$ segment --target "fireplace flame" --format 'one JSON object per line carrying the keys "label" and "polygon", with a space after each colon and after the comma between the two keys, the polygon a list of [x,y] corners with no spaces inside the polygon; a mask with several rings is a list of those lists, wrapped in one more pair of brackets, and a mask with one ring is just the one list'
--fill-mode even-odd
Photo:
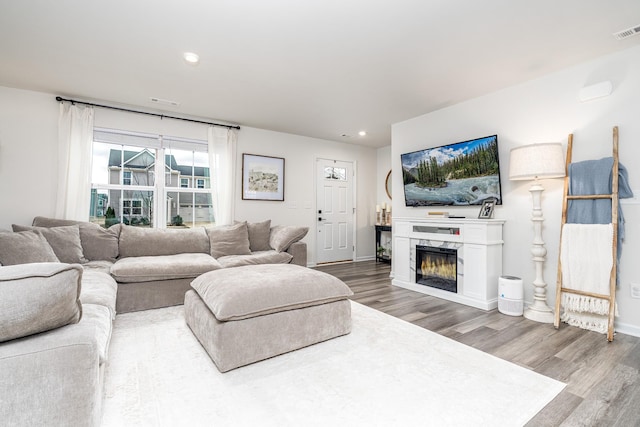
{"label": "fireplace flame", "polygon": [[456,264],[449,262],[440,258],[434,259],[428,257],[424,257],[421,264],[421,272],[423,277],[429,276],[433,276],[445,279],[456,280]]}

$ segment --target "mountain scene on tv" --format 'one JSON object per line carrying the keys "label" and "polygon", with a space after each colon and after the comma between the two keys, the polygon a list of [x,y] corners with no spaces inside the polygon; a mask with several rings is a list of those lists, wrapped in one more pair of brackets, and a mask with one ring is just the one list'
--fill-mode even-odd
{"label": "mountain scene on tv", "polygon": [[405,201],[407,206],[477,205],[483,204],[483,200],[494,199],[497,204],[501,204],[497,135],[405,154],[401,155]]}

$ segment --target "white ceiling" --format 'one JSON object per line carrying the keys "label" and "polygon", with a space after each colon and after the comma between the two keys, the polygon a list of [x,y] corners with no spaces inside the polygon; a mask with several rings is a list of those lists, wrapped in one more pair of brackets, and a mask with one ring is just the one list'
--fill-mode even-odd
{"label": "white ceiling", "polygon": [[[307,136],[379,147],[390,144],[392,124],[613,52],[640,44],[640,34],[618,42],[611,34],[640,24],[640,0],[219,0],[106,0],[0,0],[0,85],[49,92],[57,95],[158,109],[148,98],[155,97],[181,102],[179,106],[161,108],[175,115],[200,117]],[[193,67],[181,60],[183,51],[198,52],[202,63]],[[359,129],[368,131],[367,137],[358,137]]]}

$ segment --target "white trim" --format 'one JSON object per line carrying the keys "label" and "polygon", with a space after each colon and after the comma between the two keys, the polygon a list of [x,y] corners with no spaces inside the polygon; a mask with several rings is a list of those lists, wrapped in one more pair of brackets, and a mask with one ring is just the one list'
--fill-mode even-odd
{"label": "white trim", "polygon": [[630,335],[636,337],[640,337],[640,327],[635,325],[627,324],[625,323],[615,322],[614,325],[615,332],[618,332],[623,334]]}

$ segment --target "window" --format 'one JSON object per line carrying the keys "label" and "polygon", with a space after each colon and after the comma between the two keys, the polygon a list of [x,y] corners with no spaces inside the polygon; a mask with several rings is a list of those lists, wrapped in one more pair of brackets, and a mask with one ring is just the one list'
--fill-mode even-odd
{"label": "window", "polygon": [[142,210],[143,200],[123,200],[123,214],[126,216],[142,216]]}
{"label": "window", "polygon": [[324,175],[325,179],[329,179],[345,181],[347,179],[346,174],[346,168],[330,167],[325,167],[324,170]]}
{"label": "window", "polygon": [[[214,224],[213,208],[206,141],[188,140],[180,138],[96,128],[94,132],[92,184],[92,193],[103,209],[91,209],[91,221],[107,227],[120,222],[131,225],[153,227],[182,226],[201,226]],[[164,163],[155,161],[164,158]]]}

